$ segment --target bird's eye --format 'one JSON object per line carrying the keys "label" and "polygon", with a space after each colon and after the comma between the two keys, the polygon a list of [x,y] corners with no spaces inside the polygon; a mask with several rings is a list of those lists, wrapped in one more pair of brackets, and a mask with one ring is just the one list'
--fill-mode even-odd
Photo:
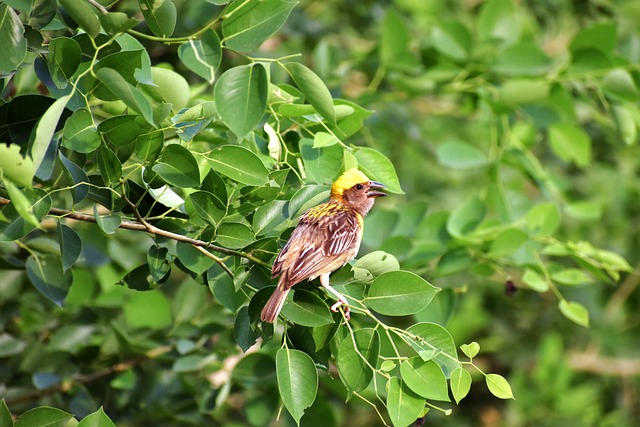
{"label": "bird's eye", "polygon": [[364,188],[362,184],[357,184],[356,187],[357,190],[362,190]]}

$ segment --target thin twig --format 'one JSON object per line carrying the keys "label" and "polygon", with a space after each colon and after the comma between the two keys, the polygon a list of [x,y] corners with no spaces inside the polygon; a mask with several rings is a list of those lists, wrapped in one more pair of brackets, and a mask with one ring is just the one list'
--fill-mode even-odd
{"label": "thin twig", "polygon": [[[138,222],[123,220],[118,227],[124,229],[147,232],[149,233],[192,245],[196,247],[201,247],[228,255],[244,258],[256,264],[266,268],[271,268],[271,265],[249,253],[241,251],[226,248],[201,240],[192,238],[165,230],[148,223],[148,227]],[[55,208],[50,208],[48,215],[68,218],[73,220],[96,223],[96,219],[93,215],[75,212],[63,209]],[[11,201],[0,196],[0,206],[9,204]]]}
{"label": "thin twig", "polygon": [[233,273],[226,265],[221,258],[217,257],[202,247],[193,245],[195,249],[196,249],[219,264],[222,269],[232,278],[234,278],[234,274]]}

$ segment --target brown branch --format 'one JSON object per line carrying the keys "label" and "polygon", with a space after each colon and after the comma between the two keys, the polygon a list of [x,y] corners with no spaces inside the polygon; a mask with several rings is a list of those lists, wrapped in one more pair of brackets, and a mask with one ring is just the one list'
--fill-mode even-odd
{"label": "brown branch", "polygon": [[[201,240],[192,238],[165,230],[159,228],[151,224],[145,225],[135,221],[129,221],[123,220],[118,227],[124,229],[147,232],[149,233],[192,245],[196,247],[200,247],[232,256],[241,257],[266,268],[271,268],[269,264],[256,257],[250,253],[226,248]],[[75,212],[63,209],[55,208],[50,208],[48,215],[62,217],[80,221],[96,223],[96,219],[93,215]],[[0,196],[0,205],[8,205],[11,201]]]}
{"label": "brown branch", "polygon": [[569,355],[568,363],[571,368],[576,370],[593,373],[600,375],[606,375],[624,377],[634,377],[640,375],[640,359],[636,358],[625,358],[604,356],[593,353],[574,353]]}

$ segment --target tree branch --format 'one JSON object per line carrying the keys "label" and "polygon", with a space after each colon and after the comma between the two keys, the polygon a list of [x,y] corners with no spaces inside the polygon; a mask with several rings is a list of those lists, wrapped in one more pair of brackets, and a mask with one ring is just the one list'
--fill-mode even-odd
{"label": "tree branch", "polygon": [[[226,248],[201,240],[192,238],[165,230],[150,224],[145,225],[135,221],[129,221],[123,220],[118,228],[141,231],[160,236],[174,240],[228,255],[244,258],[256,264],[271,269],[271,265],[250,253]],[[75,212],[63,209],[55,208],[50,208],[48,215],[67,218],[80,221],[96,223],[96,219],[93,215]],[[0,196],[0,206],[4,205],[8,205],[11,201]]]}

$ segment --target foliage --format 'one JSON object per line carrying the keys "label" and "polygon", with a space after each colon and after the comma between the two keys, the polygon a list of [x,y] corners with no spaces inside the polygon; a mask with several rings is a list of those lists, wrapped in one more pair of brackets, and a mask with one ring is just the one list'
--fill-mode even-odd
{"label": "foliage", "polygon": [[[640,118],[636,43],[640,39],[631,17],[639,12],[627,3],[607,11],[590,4],[576,20],[570,7],[551,1],[549,10],[505,0],[466,5],[400,0],[392,7],[383,2],[175,1],[11,0],[0,6],[0,73],[4,76],[0,123],[2,187],[0,313],[2,420],[17,425],[59,424],[138,425],[268,424],[275,418],[302,425],[354,423],[408,425],[424,417],[464,419],[465,412],[454,408],[482,389],[503,400],[516,397],[510,426],[577,418],[579,425],[631,424],[632,411],[607,411],[606,405],[581,414],[579,400],[568,396],[571,373],[556,358],[564,351],[557,331],[544,338],[536,379],[515,368],[535,351],[542,317],[568,319],[543,327],[562,331],[607,322],[624,329],[632,320],[611,315],[638,284],[624,255],[635,254],[637,231],[626,219],[637,213],[636,154]],[[313,284],[298,284],[277,327],[259,322],[259,312],[271,292],[270,263],[302,212],[327,198],[330,184],[343,170],[357,166],[392,193],[368,215],[360,258],[332,275],[332,284],[347,295],[354,316],[350,322],[330,311],[326,295]],[[553,395],[576,411],[534,412],[539,396],[527,391],[528,385],[547,386],[554,368],[561,373]],[[527,350],[517,352],[507,344],[535,329]],[[600,295],[623,277],[626,283],[605,307]],[[593,403],[605,385],[580,387]],[[514,368],[515,394],[504,377]],[[501,287],[510,295],[522,287],[515,301],[495,291]],[[13,422],[8,408],[23,415]],[[573,27],[559,30],[564,18]]]}

